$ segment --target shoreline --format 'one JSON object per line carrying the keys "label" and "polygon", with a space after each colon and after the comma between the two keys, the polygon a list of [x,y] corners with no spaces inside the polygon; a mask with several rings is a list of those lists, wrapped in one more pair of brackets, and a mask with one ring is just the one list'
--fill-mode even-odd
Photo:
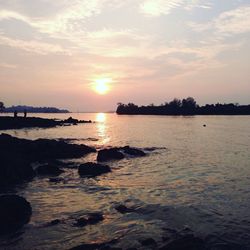
{"label": "shoreline", "polygon": [[0,116],[0,130],[16,129],[31,128],[51,128],[59,126],[63,126],[76,125],[83,123],[92,123],[91,119],[87,121],[83,120],[78,120],[71,117],[65,120],[52,119],[36,117],[16,117],[4,116]]}

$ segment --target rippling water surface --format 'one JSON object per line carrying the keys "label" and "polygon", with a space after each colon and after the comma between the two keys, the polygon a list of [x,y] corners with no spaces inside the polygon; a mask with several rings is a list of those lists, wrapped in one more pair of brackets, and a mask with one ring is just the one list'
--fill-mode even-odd
{"label": "rippling water surface", "polygon": [[[27,129],[5,132],[17,137],[33,139],[39,138],[72,139],[72,143],[82,143],[100,148],[111,146],[123,146],[128,145],[146,149],[148,153],[147,157],[137,158],[127,158],[123,160],[109,163],[113,171],[108,174],[92,179],[80,178],[76,169],[67,169],[62,175],[64,182],[58,183],[50,183],[48,178],[36,178],[31,182],[14,190],[19,194],[25,197],[31,204],[33,209],[32,221],[17,235],[1,239],[1,244],[7,249],[66,249],[84,243],[107,241],[116,238],[121,239],[117,245],[125,249],[129,247],[140,247],[138,240],[150,237],[154,238],[157,242],[161,242],[163,236],[172,230],[188,230],[203,238],[213,241],[222,241],[238,243],[246,246],[250,244],[250,190],[249,186],[250,178],[250,116],[206,116],[184,117],[152,116],[119,116],[112,114],[92,114],[71,114],[74,118],[97,121],[95,123],[47,129]],[[73,226],[75,220],[88,212],[101,211],[105,217],[104,221],[96,225],[79,228]],[[136,213],[120,214],[113,208],[118,204],[124,204],[136,209]],[[68,114],[45,114],[39,116],[54,118],[68,118]],[[92,154],[79,160],[79,163],[96,159],[96,154]],[[45,226],[48,222],[55,219],[60,219],[62,223],[52,226]]]}

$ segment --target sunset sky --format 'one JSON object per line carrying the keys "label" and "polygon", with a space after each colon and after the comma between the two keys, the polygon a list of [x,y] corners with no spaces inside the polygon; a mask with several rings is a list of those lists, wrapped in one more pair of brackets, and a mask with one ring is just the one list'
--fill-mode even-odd
{"label": "sunset sky", "polygon": [[14,104],[24,104],[36,106],[54,106],[69,109],[73,111],[114,111],[118,102],[133,102],[137,104],[163,103],[176,97],[181,98],[192,96],[200,103],[229,102],[250,103],[250,0],[91,0],[0,0],[0,100],[7,106]]}

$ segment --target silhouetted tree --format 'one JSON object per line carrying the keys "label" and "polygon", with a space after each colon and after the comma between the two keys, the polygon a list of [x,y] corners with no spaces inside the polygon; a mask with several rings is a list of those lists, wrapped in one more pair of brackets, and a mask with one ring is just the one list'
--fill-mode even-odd
{"label": "silhouetted tree", "polygon": [[2,102],[0,102],[0,112],[3,112],[5,108],[4,103]]}
{"label": "silhouetted tree", "polygon": [[178,109],[180,108],[182,104],[180,99],[174,98],[170,103],[169,101],[169,105],[171,108]]}

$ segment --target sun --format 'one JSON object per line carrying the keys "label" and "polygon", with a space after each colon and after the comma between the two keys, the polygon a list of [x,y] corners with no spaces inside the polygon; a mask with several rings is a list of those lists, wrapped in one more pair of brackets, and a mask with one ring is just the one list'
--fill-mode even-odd
{"label": "sun", "polygon": [[94,81],[94,88],[95,92],[101,95],[103,95],[107,94],[110,90],[110,84],[112,81],[112,79],[110,78],[99,78]]}

